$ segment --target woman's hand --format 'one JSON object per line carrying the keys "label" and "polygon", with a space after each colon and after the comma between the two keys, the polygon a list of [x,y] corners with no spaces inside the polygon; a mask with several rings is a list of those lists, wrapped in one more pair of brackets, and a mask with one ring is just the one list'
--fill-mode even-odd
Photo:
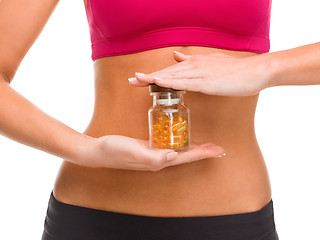
{"label": "woman's hand", "polygon": [[213,95],[236,96],[245,96],[254,95],[268,86],[268,80],[269,76],[267,63],[262,55],[263,54],[242,58],[219,53],[204,55],[185,55],[175,51],[174,58],[178,63],[158,71],[148,74],[136,73],[135,77],[129,79],[130,85],[140,87],[146,86],[150,83],[155,83],[160,86],[183,90],[200,92],[206,94]]}
{"label": "woman's hand", "polygon": [[[191,150],[176,152],[171,149],[163,149],[155,150],[149,149],[148,140],[137,139],[119,135],[107,135],[99,138],[92,138],[91,143],[86,145],[88,147],[80,147],[76,158],[73,162],[83,166],[92,167],[103,167],[119,169],[137,170],[154,171],[158,171],[166,167],[200,160],[206,158],[214,158],[225,155],[223,148],[212,143],[201,144],[201,145],[195,143],[191,144]],[[168,161],[167,159],[168,153],[170,157]]]}

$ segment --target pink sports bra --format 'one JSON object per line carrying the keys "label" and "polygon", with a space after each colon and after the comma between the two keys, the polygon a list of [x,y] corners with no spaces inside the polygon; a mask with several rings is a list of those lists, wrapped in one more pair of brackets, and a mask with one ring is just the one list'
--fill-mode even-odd
{"label": "pink sports bra", "polygon": [[92,52],[92,61],[102,57],[128,54],[167,46],[190,45],[203,46],[235,50],[262,53],[268,52],[270,48],[269,32],[270,26],[270,22],[271,0],[161,0],[157,1],[153,0],[87,0],[87,5],[86,14],[89,26]]}

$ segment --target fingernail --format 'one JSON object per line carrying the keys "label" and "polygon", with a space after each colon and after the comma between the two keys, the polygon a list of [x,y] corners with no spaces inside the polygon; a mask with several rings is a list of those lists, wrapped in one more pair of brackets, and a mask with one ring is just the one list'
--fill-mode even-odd
{"label": "fingernail", "polygon": [[226,153],[224,153],[220,155],[217,157],[221,157],[226,155]]}
{"label": "fingernail", "polygon": [[180,54],[184,54],[183,53],[176,51],[173,52]]}
{"label": "fingernail", "polygon": [[167,156],[167,161],[170,161],[176,159],[176,158],[178,154],[177,152],[170,152],[172,153],[168,153]]}
{"label": "fingernail", "polygon": [[137,79],[134,77],[132,77],[127,79],[129,80],[127,81],[131,82]]}
{"label": "fingernail", "polygon": [[146,75],[146,74],[138,72],[135,72],[136,77],[137,76],[141,76]]}

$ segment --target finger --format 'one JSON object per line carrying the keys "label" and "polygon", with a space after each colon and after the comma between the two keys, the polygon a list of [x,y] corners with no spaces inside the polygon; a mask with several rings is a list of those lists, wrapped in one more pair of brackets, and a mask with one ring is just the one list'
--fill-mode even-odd
{"label": "finger", "polygon": [[176,51],[174,51],[174,57],[177,62],[180,62],[185,60],[191,57],[191,55],[186,55],[180,52]]}
{"label": "finger", "polygon": [[147,74],[136,72],[135,74],[135,78],[139,81],[147,83],[152,83],[154,79],[154,77],[153,73],[149,74]]}
{"label": "finger", "polygon": [[166,76],[169,74],[183,72],[192,69],[191,63],[181,62],[162,69],[158,71],[153,72],[149,74],[142,73],[138,72],[135,73],[135,78],[138,80],[149,82],[152,81],[155,76],[162,77]]}
{"label": "finger", "polygon": [[193,69],[185,69],[184,71],[172,72],[156,74],[155,76],[156,78],[165,79],[174,79],[191,78],[201,78],[205,75],[203,74],[205,73],[197,71]]}
{"label": "finger", "polygon": [[184,71],[192,68],[193,67],[191,63],[188,61],[184,61],[182,62],[181,62],[171,65],[170,66],[155,72],[153,74],[165,73],[176,72]]}
{"label": "finger", "polygon": [[154,79],[154,83],[155,83],[159,86],[163,87],[176,89],[180,90],[193,91],[201,91],[201,87],[204,82],[202,80],[204,79],[198,78],[192,78],[172,79],[156,79],[158,78]]}
{"label": "finger", "polygon": [[[132,78],[133,80],[133,81],[131,79],[131,81],[131,83],[136,84],[138,84],[138,82],[144,85],[148,85],[149,83],[153,83],[155,79],[156,78],[161,76],[162,77],[167,77],[171,76],[167,73],[163,71],[160,74],[156,72],[149,74],[137,73],[136,71],[135,76],[136,77]],[[128,80],[130,81],[130,80],[129,78]],[[157,73],[157,77],[156,75]]]}
{"label": "finger", "polygon": [[160,79],[172,79],[191,78],[197,78],[199,77],[199,73],[191,69],[184,69],[184,71],[173,71],[167,72],[163,70],[156,72],[150,74],[136,73],[136,77],[128,78],[129,81],[131,85],[140,86],[145,86],[151,83],[155,83],[155,80]]}
{"label": "finger", "polygon": [[223,155],[225,151],[224,150],[221,146],[216,145],[212,143],[207,143],[209,144],[201,145],[198,147],[191,148],[190,150],[182,152],[178,152],[178,154],[177,158],[171,161],[166,162],[166,165],[169,166],[192,162],[208,158],[217,158],[222,155]]}
{"label": "finger", "polygon": [[138,80],[134,77],[130,77],[132,78],[128,78],[129,84],[132,86],[139,87],[143,87],[148,86],[149,82],[141,81]]}
{"label": "finger", "polygon": [[177,152],[176,152],[172,149],[150,149],[148,145],[148,143],[144,143],[144,149],[141,149],[141,151],[135,153],[137,154],[136,157],[138,157],[142,163],[146,164],[148,166],[157,168],[158,167],[162,166],[168,159],[168,153],[169,155],[171,160],[177,157]]}
{"label": "finger", "polygon": [[231,55],[226,53],[222,53],[218,52],[220,53],[214,53],[208,54],[215,57],[219,57],[234,58],[241,58],[241,55],[237,56]]}

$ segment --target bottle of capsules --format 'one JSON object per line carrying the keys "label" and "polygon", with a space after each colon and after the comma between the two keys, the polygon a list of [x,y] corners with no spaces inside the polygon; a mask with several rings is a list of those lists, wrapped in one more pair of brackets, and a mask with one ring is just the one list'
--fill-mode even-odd
{"label": "bottle of capsules", "polygon": [[161,87],[153,83],[149,83],[149,89],[150,95],[153,96],[153,106],[148,111],[149,133],[149,147],[152,149],[163,149],[167,148],[177,150],[175,151],[186,150],[190,148],[190,110],[184,105],[183,96],[187,91]]}

